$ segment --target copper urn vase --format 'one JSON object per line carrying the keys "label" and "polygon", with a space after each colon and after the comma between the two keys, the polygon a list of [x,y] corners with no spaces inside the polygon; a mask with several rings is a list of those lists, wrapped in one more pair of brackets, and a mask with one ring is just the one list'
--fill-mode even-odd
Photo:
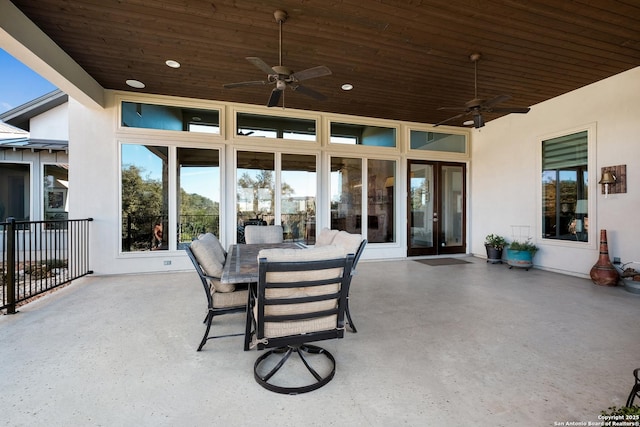
{"label": "copper urn vase", "polygon": [[595,265],[590,269],[590,277],[595,284],[602,286],[616,286],[619,280],[619,274],[611,262],[609,257],[608,250],[607,235],[606,230],[600,230],[600,242],[599,257]]}

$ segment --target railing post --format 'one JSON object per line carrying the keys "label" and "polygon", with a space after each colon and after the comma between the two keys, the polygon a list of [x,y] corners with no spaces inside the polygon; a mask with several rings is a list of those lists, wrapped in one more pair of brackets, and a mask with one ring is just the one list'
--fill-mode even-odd
{"label": "railing post", "polygon": [[16,289],[15,270],[15,241],[16,234],[15,217],[10,217],[5,221],[8,223],[7,234],[7,252],[6,285],[7,307],[7,314],[16,314],[16,304],[15,293]]}

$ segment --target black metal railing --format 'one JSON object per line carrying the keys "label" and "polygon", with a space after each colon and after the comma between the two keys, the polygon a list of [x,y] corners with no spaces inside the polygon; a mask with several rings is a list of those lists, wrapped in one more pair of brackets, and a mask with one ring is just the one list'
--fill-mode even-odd
{"label": "black metal railing", "polygon": [[8,314],[16,313],[16,306],[33,297],[93,272],[89,269],[89,223],[94,219],[31,221],[17,221],[11,217],[4,222],[0,222],[1,243],[0,241],[0,310],[6,309]]}

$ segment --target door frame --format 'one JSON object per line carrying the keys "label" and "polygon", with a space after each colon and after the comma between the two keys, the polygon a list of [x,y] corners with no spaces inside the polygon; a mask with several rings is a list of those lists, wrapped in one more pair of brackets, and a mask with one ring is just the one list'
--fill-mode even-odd
{"label": "door frame", "polygon": [[[467,231],[466,211],[467,187],[467,162],[441,161],[418,159],[407,159],[407,216],[406,222],[407,226],[407,246],[406,248],[408,257],[417,256],[440,255],[449,254],[462,254],[466,253],[467,247],[466,241]],[[410,194],[411,186],[411,164],[430,165],[433,169],[433,204],[434,218],[438,215],[433,228],[433,245],[430,247],[411,247],[411,229],[412,223],[411,219],[412,211]],[[461,236],[460,245],[448,246],[444,240],[441,226],[443,223],[443,203],[442,170],[444,166],[452,166],[461,167],[463,178],[462,182],[461,207]]]}

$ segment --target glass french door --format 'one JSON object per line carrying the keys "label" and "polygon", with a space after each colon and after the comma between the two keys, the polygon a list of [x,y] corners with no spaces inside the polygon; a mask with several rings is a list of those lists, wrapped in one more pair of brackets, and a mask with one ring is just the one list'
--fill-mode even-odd
{"label": "glass french door", "polygon": [[408,165],[408,245],[408,256],[451,254],[466,252],[466,209],[465,205],[466,195],[466,164],[455,163],[409,160]]}

